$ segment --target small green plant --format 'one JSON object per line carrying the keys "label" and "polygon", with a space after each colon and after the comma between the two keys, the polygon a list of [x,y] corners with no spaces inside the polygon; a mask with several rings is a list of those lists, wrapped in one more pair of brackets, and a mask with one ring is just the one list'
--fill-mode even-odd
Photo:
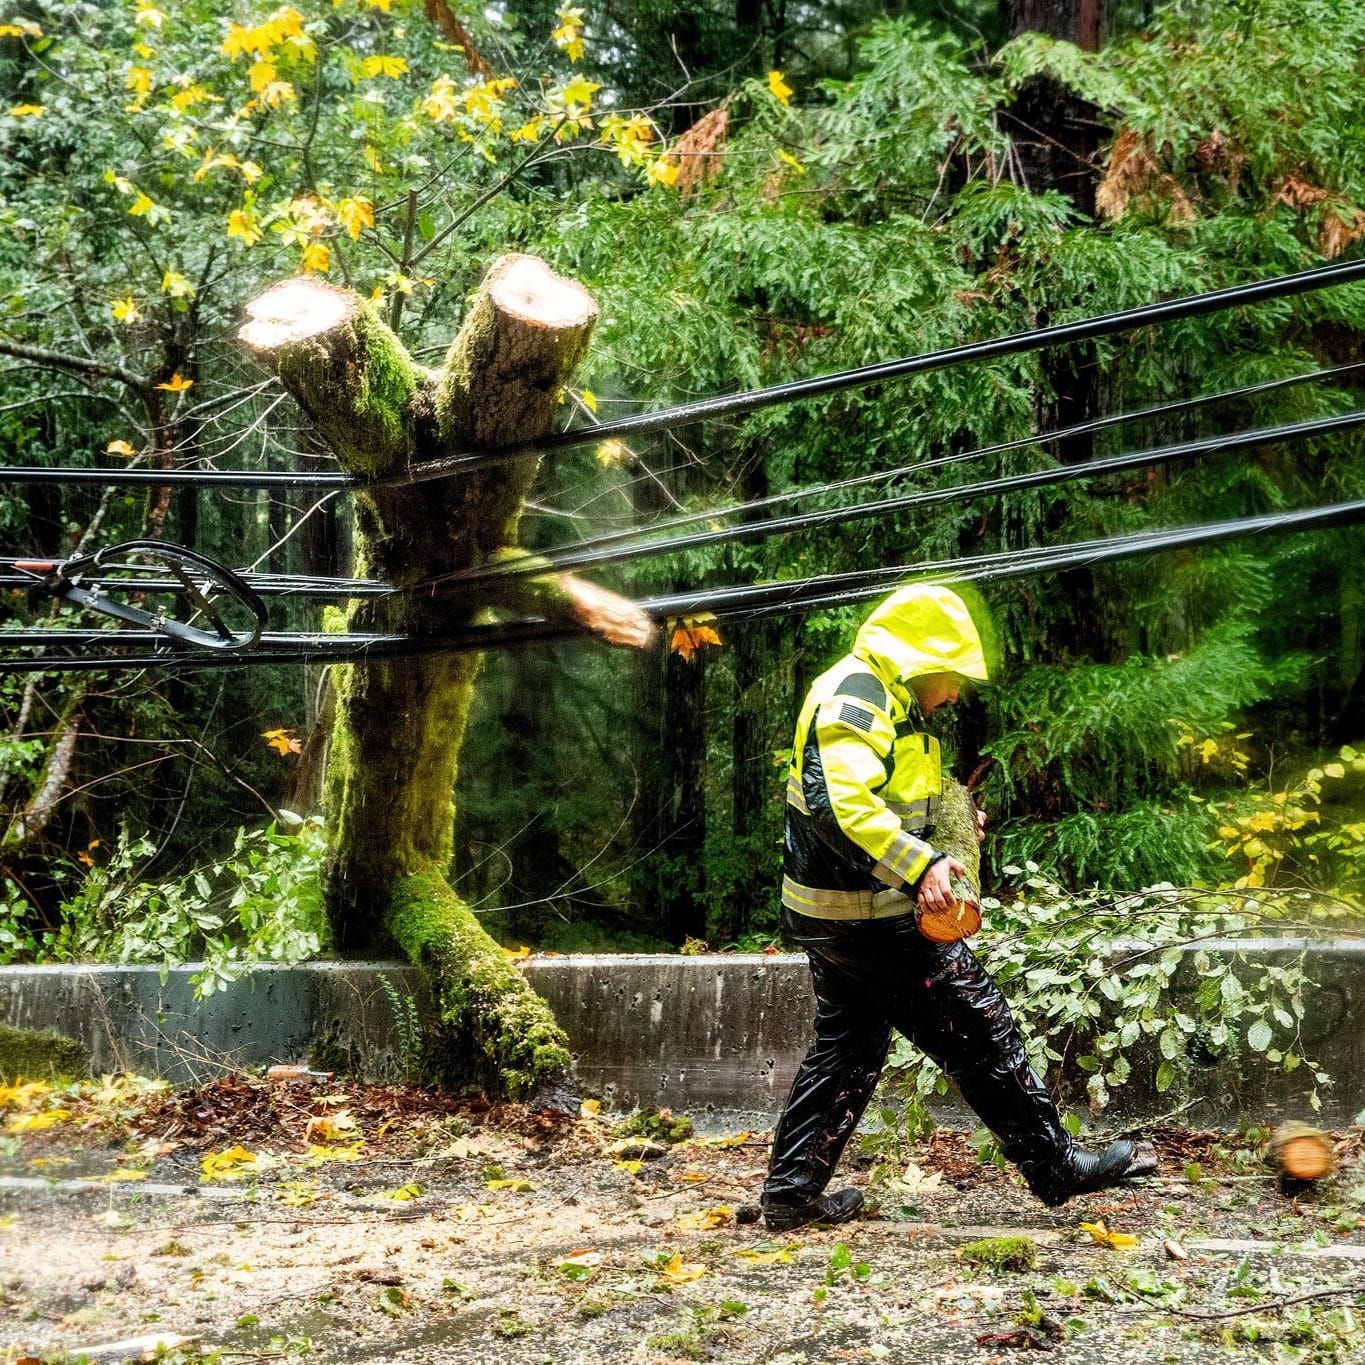
{"label": "small green plant", "polygon": [[637,1110],[622,1121],[615,1130],[616,1137],[637,1136],[663,1142],[671,1145],[690,1139],[694,1134],[693,1121],[685,1115],[675,1115],[671,1110],[651,1107]]}
{"label": "small green plant", "polygon": [[533,1334],[536,1330],[535,1326],[523,1319],[515,1309],[503,1309],[491,1329],[494,1335],[504,1339],[515,1339]]}
{"label": "small green plant", "polygon": [[1027,1271],[1036,1268],[1038,1256],[1037,1246],[1030,1238],[1023,1236],[984,1239],[964,1245],[959,1250],[959,1257],[966,1262],[998,1273]]}
{"label": "small green plant", "polygon": [[424,1045],[424,1035],[417,1001],[413,995],[400,993],[388,974],[380,972],[377,979],[390,1005],[400,1066],[407,1077],[420,1074]]}
{"label": "small green plant", "polygon": [[190,978],[201,1000],[249,972],[254,961],[298,962],[319,954],[329,934],[322,902],[320,872],[325,840],[320,820],[281,811],[278,819],[260,831],[239,830],[227,856],[165,883],[141,880],[137,870],[157,852],[150,839],[123,831],[103,862],[92,862],[76,890],[60,906],[61,928],[39,939],[23,927],[28,908],[7,881],[0,905],[0,961],[51,961],[154,962],[167,971],[171,966],[200,957],[204,966]]}
{"label": "small green plant", "polygon": [[[1234,947],[1215,951],[1205,945],[1210,938],[1252,941],[1268,924],[1282,933],[1285,920],[1249,891],[1208,891],[1159,886],[1135,893],[1066,892],[1033,864],[1002,869],[1020,885],[1012,900],[986,898],[983,904],[994,931],[977,952],[1008,998],[1025,1037],[1031,1063],[1042,1076],[1072,1065],[1085,1077],[1090,1112],[1098,1116],[1136,1073],[1131,1057],[1141,1042],[1157,1056],[1152,1082],[1162,1094],[1194,1076],[1196,1066],[1247,1051],[1286,1071],[1302,1071],[1309,1087],[1308,1105],[1321,1108],[1319,1090],[1332,1080],[1307,1053],[1299,1033],[1311,987],[1301,955],[1261,959]],[[896,1039],[880,1109],[881,1123],[866,1140],[877,1156],[894,1157],[901,1135],[933,1130],[928,1101],[947,1092],[947,1077],[903,1039]],[[983,1161],[1000,1162],[991,1135],[980,1129],[970,1140]]]}

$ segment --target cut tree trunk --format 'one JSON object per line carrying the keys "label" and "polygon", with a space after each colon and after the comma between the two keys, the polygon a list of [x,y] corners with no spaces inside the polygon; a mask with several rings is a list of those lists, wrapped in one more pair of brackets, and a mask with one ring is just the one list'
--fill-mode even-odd
{"label": "cut tree trunk", "polygon": [[[479,658],[474,654],[378,661],[336,669],[336,717],[329,750],[326,803],[331,837],[325,891],[335,944],[351,955],[396,946],[430,972],[442,1027],[426,1051],[430,1079],[521,1096],[563,1080],[571,1063],[565,1037],[548,1009],[447,883],[454,838],[454,784]],[[414,462],[528,442],[549,428],[565,382],[586,351],[598,310],[589,293],[530,256],[506,255],[492,267],[440,369],[431,373],[416,363],[370,305],[353,294],[312,279],[286,280],[250,304],[240,340],[276,373],[349,471],[373,478],[398,473]],[[405,588],[487,563],[510,552],[538,461],[530,455],[421,485],[372,487],[356,493],[357,571]],[[651,622],[624,600],[567,577],[518,578],[499,590],[497,605],[574,623],[614,643],[642,646],[652,638]],[[427,591],[352,603],[350,627],[418,636],[449,633],[480,618],[490,604]]]}
{"label": "cut tree trunk", "polygon": [[1291,1120],[1282,1124],[1272,1133],[1268,1146],[1268,1155],[1272,1163],[1283,1175],[1300,1180],[1316,1180],[1331,1173],[1337,1166],[1332,1135],[1298,1121]]}

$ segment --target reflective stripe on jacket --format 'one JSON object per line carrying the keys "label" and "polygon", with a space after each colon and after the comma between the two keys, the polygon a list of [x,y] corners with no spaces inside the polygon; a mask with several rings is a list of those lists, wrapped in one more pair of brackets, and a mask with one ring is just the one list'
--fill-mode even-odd
{"label": "reflective stripe on jacket", "polygon": [[915,906],[908,888],[919,880],[936,853],[928,838],[937,822],[942,783],[938,740],[921,730],[919,709],[908,687],[884,683],[863,660],[850,654],[816,680],[807,697],[798,724],[787,791],[783,904],[794,912],[825,918],[877,918],[911,912]]}

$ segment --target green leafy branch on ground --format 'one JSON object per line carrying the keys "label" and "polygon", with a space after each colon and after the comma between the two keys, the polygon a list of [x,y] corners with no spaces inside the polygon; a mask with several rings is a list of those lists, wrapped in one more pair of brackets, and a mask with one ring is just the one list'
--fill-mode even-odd
{"label": "green leafy branch on ground", "polygon": [[[1032,864],[1004,869],[1020,887],[1009,900],[987,897],[982,906],[993,931],[976,950],[1009,998],[1035,1068],[1059,1090],[1079,1071],[1086,1078],[1083,1092],[1073,1096],[1096,1118],[1109,1109],[1114,1093],[1133,1082],[1148,1082],[1158,1093],[1179,1092],[1198,1067],[1258,1054],[1288,1074],[1303,1069],[1312,1080],[1307,1103],[1320,1109],[1319,1090],[1333,1081],[1305,1049],[1300,1031],[1313,985],[1305,973],[1302,950],[1291,948],[1273,957],[1251,956],[1244,947],[1267,932],[1291,932],[1315,902],[1307,893],[1221,892],[1165,886],[1130,894],[1067,891]],[[927,1104],[948,1093],[948,1077],[901,1038],[891,1053],[891,1075],[880,1112],[884,1131],[872,1137],[873,1149],[900,1154],[901,1128],[928,1134],[934,1126]],[[996,1155],[983,1129],[976,1142],[985,1160]],[[1079,1117],[1071,1113],[1068,1125],[1079,1132]]]}

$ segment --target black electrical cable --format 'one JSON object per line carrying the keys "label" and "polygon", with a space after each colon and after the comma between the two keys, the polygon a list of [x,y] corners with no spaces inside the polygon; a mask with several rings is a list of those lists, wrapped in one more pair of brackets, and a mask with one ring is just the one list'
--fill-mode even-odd
{"label": "black electrical cable", "polygon": [[716,396],[667,409],[610,420],[593,427],[560,432],[523,445],[424,462],[401,473],[375,481],[382,486],[407,485],[466,471],[500,460],[576,447],[584,444],[656,433],[706,420],[737,416],[772,406],[817,397],[960,364],[1033,351],[1054,345],[1073,344],[1161,323],[1295,295],[1365,278],[1364,258],[1303,271],[1002,337],[731,395]]}
{"label": "black electrical cable", "polygon": [[0,483],[93,482],[113,485],[194,483],[198,486],[340,488],[408,486],[463,473],[494,463],[606,440],[645,435],[705,420],[743,415],[770,406],[800,401],[963,363],[1023,353],[1054,345],[1073,344],[1143,327],[1301,294],[1365,278],[1364,258],[1312,269],[914,356],[729,395],[721,395],[670,408],[614,419],[594,426],[555,433],[517,446],[470,452],[421,463],[371,482],[337,473],[206,471],[199,472],[114,469],[74,470],[16,466],[0,467]]}
{"label": "black electrical cable", "polygon": [[689,526],[747,514],[780,505],[977,460],[1019,449],[1053,444],[1139,421],[1169,417],[1294,386],[1333,379],[1365,369],[1365,361],[1298,374],[1134,411],[1111,415],[983,447],[817,485],[811,485],[723,507],[660,519],[653,523],[583,539],[563,549],[575,553],[651,538]]}
{"label": "black electrical cable", "polygon": [[[653,598],[636,604],[655,619],[708,613],[722,621],[846,605],[888,592],[888,580],[932,579],[947,582],[987,581],[1106,562],[1275,531],[1310,530],[1365,522],[1365,498],[1344,503],[1198,525],[948,561],[901,565]],[[526,618],[496,626],[473,627],[450,636],[422,638],[378,634],[347,636],[309,634],[262,636],[262,647],[236,654],[161,652],[148,655],[77,658],[0,658],[0,672],[54,672],[124,670],[150,667],[199,668],[306,663],[345,663],[589,638],[584,628]],[[62,643],[76,632],[52,631],[45,643]],[[0,631],[0,645],[11,637]]]}
{"label": "black electrical cable", "polygon": [[[405,587],[364,579],[319,579],[286,575],[243,575],[246,584],[259,596],[343,600],[415,593],[457,595],[487,581],[587,567],[597,567],[717,544],[741,542],[884,516],[914,508],[951,503],[1161,465],[1213,453],[1221,453],[1354,429],[1365,424],[1365,408],[1348,413],[1249,431],[1225,433],[1075,465],[1060,466],[949,488],[925,490],[855,505],[748,523],[638,544],[608,545],[600,549],[577,547],[569,551],[528,558],[527,562],[484,566]],[[32,584],[31,576],[0,573],[0,587]],[[147,580],[140,585],[147,591],[176,588],[175,582]],[[103,586],[103,580],[91,579],[92,586]],[[15,562],[0,557],[0,565]]]}
{"label": "black electrical cable", "polygon": [[[972,498],[1048,486],[1201,456],[1353,429],[1365,425],[1365,408],[1348,413],[1249,431],[1225,433],[1075,465],[1060,466],[943,489],[932,489],[848,506],[638,543],[609,543],[598,549],[590,545],[528,558],[527,562],[484,566],[401,588],[370,579],[322,579],[285,575],[242,575],[258,596],[344,600],[439,591],[455,595],[488,581],[588,567],[597,567],[716,544],[741,542],[884,516],[915,508],[966,501]],[[32,576],[0,573],[0,587],[30,585]],[[176,588],[175,582],[146,579],[140,585],[147,591]],[[0,558],[0,565],[14,564],[13,558]],[[90,579],[92,586],[103,586],[103,579]]]}
{"label": "black electrical cable", "polygon": [[517,562],[488,565],[429,580],[424,584],[464,589],[479,583],[511,577],[611,564],[716,545],[750,541],[776,535],[886,516],[907,510],[1115,474],[1149,466],[1159,466],[1212,453],[1233,451],[1359,428],[1365,424],[1365,408],[1353,412],[1260,429],[1196,438],[1162,447],[946,488],[929,489],[848,506],[751,522],[642,543],[554,553]]}

